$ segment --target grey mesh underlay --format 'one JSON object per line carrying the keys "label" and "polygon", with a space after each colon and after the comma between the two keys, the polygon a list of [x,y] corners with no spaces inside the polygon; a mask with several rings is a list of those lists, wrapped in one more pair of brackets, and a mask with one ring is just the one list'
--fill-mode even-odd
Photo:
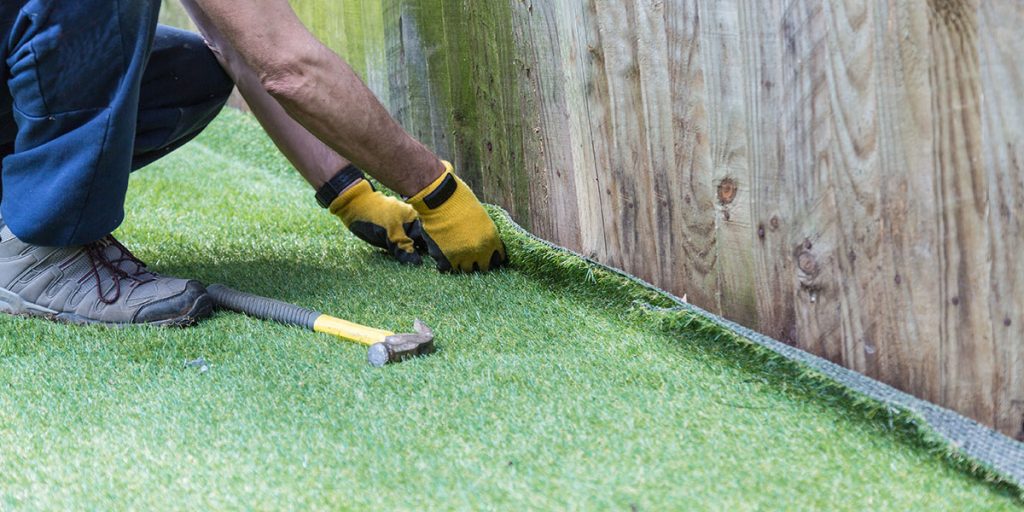
{"label": "grey mesh underlay", "polygon": [[524,235],[557,251],[577,257],[593,265],[666,297],[676,304],[673,310],[686,311],[700,316],[729,331],[763,347],[786,359],[812,370],[846,388],[895,410],[907,412],[925,422],[927,427],[947,442],[952,451],[996,474],[1019,489],[1024,488],[1024,444],[957,413],[906,393],[881,382],[769,337],[690,304],[668,292],[627,273],[594,261],[573,251],[560,247],[531,234],[507,217],[510,224],[515,226]]}

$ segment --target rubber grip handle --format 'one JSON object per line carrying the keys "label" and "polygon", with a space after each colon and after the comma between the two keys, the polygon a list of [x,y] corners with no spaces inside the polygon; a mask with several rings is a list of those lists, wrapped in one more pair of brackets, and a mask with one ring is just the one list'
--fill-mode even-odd
{"label": "rubber grip handle", "polygon": [[322,315],[318,312],[283,302],[238,291],[218,283],[207,287],[207,291],[218,307],[246,314],[257,318],[275,321],[284,324],[298,326],[313,330],[317,319]]}

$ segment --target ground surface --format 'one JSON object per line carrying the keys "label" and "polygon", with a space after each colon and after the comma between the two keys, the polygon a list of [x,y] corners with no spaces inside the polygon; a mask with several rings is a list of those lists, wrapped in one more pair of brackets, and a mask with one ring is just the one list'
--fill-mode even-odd
{"label": "ground surface", "polygon": [[[233,314],[222,314],[190,330],[70,328],[39,321],[0,318],[0,508],[80,508],[441,509],[586,509],[801,508],[957,510],[1011,508],[1010,492],[971,477],[877,419],[866,419],[842,401],[789,383],[736,351],[719,350],[706,335],[675,336],[648,324],[602,292],[517,270],[469,277],[440,276],[430,268],[401,267],[342,232],[341,225],[315,206],[309,189],[278,158],[247,117],[227,113],[203,138],[133,178],[127,222],[118,235],[156,270],[223,283],[329,311],[354,320],[396,329],[409,326],[417,315],[435,327],[443,350],[431,358],[384,369],[368,368],[363,347]],[[201,356],[209,363],[208,372],[182,365]]]}

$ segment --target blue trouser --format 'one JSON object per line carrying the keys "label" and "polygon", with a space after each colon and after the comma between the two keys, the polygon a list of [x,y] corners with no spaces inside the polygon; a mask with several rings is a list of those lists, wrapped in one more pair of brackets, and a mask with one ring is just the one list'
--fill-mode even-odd
{"label": "blue trouser", "polygon": [[2,159],[0,214],[14,234],[24,241],[37,245],[64,246],[84,244],[106,236],[122,222],[129,173],[175,150],[200,132],[219,113],[233,86],[203,41],[194,34],[156,24],[161,0],[0,0],[0,40],[7,88],[0,88],[0,155]]}

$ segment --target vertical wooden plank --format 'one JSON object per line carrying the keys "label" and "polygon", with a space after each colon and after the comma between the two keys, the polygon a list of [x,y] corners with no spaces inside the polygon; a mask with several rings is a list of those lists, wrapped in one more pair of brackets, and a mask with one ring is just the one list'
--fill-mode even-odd
{"label": "vertical wooden plank", "polygon": [[292,3],[292,7],[309,29],[327,46],[347,59],[354,70],[362,76],[365,67],[361,55],[355,55],[349,51],[351,47],[349,40],[350,32],[345,29],[345,3],[351,3],[353,0],[348,0],[344,3],[326,3],[313,0],[298,0]]}
{"label": "vertical wooden plank", "polygon": [[427,74],[427,64],[424,54],[416,16],[418,12],[412,0],[384,0],[385,37],[389,66],[389,85],[392,104],[391,112],[407,131],[430,148],[438,148],[433,139],[428,83],[424,78]]}
{"label": "vertical wooden plank", "polygon": [[[880,218],[881,244],[888,255],[876,255],[879,267],[867,267],[864,271],[880,274],[874,283],[883,288],[884,308],[874,308],[878,333],[874,335],[879,377],[890,384],[937,403],[942,396],[940,321],[942,312],[939,281],[934,276],[939,264],[939,205],[932,200],[937,195],[933,150],[934,143],[932,106],[930,17],[924,1],[910,2],[886,2],[878,4],[875,16],[876,61],[880,175],[878,184],[881,206],[875,217]],[[867,301],[875,294],[865,294]]]}
{"label": "vertical wooden plank", "polygon": [[387,82],[389,103],[387,105],[392,115],[397,119],[399,123],[405,126],[410,114],[409,110],[410,106],[407,91],[408,71],[404,65],[401,29],[402,22],[401,15],[402,0],[382,0],[383,34],[383,49],[387,66]]}
{"label": "vertical wooden plank", "polygon": [[481,174],[479,169],[481,158],[476,138],[481,130],[477,105],[478,101],[475,72],[479,65],[475,60],[475,55],[479,50],[479,43],[475,38],[475,34],[465,18],[467,15],[458,1],[445,0],[440,2],[434,1],[435,10],[445,13],[437,22],[443,24],[444,46],[438,49],[439,56],[446,59],[446,74],[449,78],[449,93],[451,124],[449,133],[451,137],[450,154],[446,156],[455,164],[460,175],[472,185],[481,182]]}
{"label": "vertical wooden plank", "polygon": [[580,217],[580,248],[583,254],[610,265],[622,267],[620,237],[610,201],[612,183],[610,125],[608,101],[608,82],[605,77],[605,64],[600,32],[596,18],[597,0],[559,3],[556,21],[561,37],[561,58],[564,63],[564,87],[568,112],[568,127],[575,171],[576,202]]}
{"label": "vertical wooden plank", "polygon": [[348,61],[379,99],[386,105],[388,91],[386,65],[384,58],[382,5],[380,0],[345,0],[338,4],[328,4],[331,10],[327,15],[337,17],[345,34],[345,48],[336,50]]}
{"label": "vertical wooden plank", "polygon": [[523,163],[529,186],[529,206],[532,230],[537,235],[575,250],[581,250],[580,229],[574,162],[567,100],[565,73],[561,47],[563,43],[558,22],[557,3],[529,1],[512,5],[512,23],[517,55],[515,64],[521,100],[519,113],[522,117]]}
{"label": "vertical wooden plank", "polygon": [[1020,36],[1024,22],[1024,2],[1003,1],[999,2],[981,2],[979,16],[979,55],[983,151],[989,199],[990,245],[992,281],[989,289],[995,360],[993,393],[996,428],[1024,441],[1024,134],[1024,39]]}
{"label": "vertical wooden plank", "polygon": [[[422,75],[410,78],[421,83],[424,90],[427,117],[421,121],[426,124],[418,129],[424,132],[429,132],[430,147],[443,158],[450,159],[453,151],[449,135],[452,123],[452,103],[451,92],[453,76],[449,56],[448,10],[450,2],[443,0],[416,0],[414,9],[410,9],[406,20],[416,28],[410,30],[415,33],[419,56],[424,60]],[[457,169],[460,174],[465,170],[460,164]]]}
{"label": "vertical wooden plank", "polygon": [[831,119],[831,100],[827,85],[828,48],[827,39],[828,22],[822,3],[810,0],[794,0],[784,11],[782,29],[785,40],[782,62],[783,109],[780,129],[784,137],[784,149],[792,179],[790,191],[782,200],[791,202],[787,209],[793,212],[793,223],[788,230],[790,253],[794,265],[793,299],[795,312],[795,329],[798,333],[797,346],[841,364],[847,363],[840,334],[842,314],[839,292],[838,242],[837,209],[829,181],[832,165],[830,147],[833,137]]}
{"label": "vertical wooden plank", "polygon": [[882,182],[878,157],[879,138],[876,99],[878,78],[875,72],[874,3],[855,0],[831,0],[822,4],[827,25],[825,89],[829,97],[831,138],[826,152],[829,192],[834,196],[836,235],[833,258],[838,279],[835,284],[840,314],[840,331],[834,334],[842,344],[842,359],[848,367],[873,376],[879,375],[877,356],[880,344],[885,344],[888,324],[883,322],[894,304],[890,301],[891,281],[878,269],[891,267],[878,220],[880,209]]}
{"label": "vertical wooden plank", "polygon": [[648,144],[647,121],[644,112],[639,50],[636,39],[638,6],[633,3],[614,0],[598,0],[596,4],[596,18],[601,37],[601,46],[608,89],[611,150],[610,167],[613,186],[606,189],[606,193],[610,193],[608,205],[617,216],[621,249],[616,259],[623,261],[627,269],[644,279],[653,280],[655,276],[654,266],[656,251],[653,238],[656,228],[653,218],[653,209],[650,203],[652,186],[652,163]]}
{"label": "vertical wooden plank", "polygon": [[530,227],[529,180],[523,166],[523,151],[522,120],[520,116],[519,77],[514,65],[517,50],[513,39],[510,6],[504,3],[470,3],[453,0],[442,1],[446,39],[444,48],[448,55],[451,91],[453,147],[456,159],[461,165],[460,172],[482,197],[506,207],[521,224]]}
{"label": "vertical wooden plank", "polygon": [[353,69],[365,80],[367,76],[366,45],[366,31],[373,26],[366,21],[363,3],[370,3],[372,0],[343,0],[339,2],[320,3],[320,16],[328,18],[330,20],[317,20],[318,23],[329,23],[329,33],[319,32],[319,37],[343,38],[344,43],[341,48],[335,50],[345,58]]}
{"label": "vertical wooden plank", "polygon": [[757,301],[757,324],[762,332],[787,343],[796,344],[794,304],[792,300],[794,267],[789,231],[794,221],[793,201],[787,199],[793,185],[779,124],[783,99],[782,55],[784,42],[782,28],[783,0],[744,0],[739,2],[739,16],[741,29],[745,35],[743,47],[743,83],[746,99],[748,162],[751,180],[747,186],[751,211],[753,236],[751,246],[753,264],[752,279]]}
{"label": "vertical wooden plank", "polygon": [[666,238],[671,254],[666,254],[662,262],[672,275],[662,282],[680,296],[685,295],[693,303],[712,311],[722,312],[717,269],[717,246],[715,224],[715,196],[712,171],[706,81],[702,48],[702,21],[698,0],[671,1],[664,5],[665,28],[667,36],[668,79],[671,84],[671,110],[673,130],[671,164],[664,187],[667,192],[670,227],[658,235]]}
{"label": "vertical wooden plank", "polygon": [[750,186],[753,180],[750,162],[748,104],[747,68],[743,40],[751,36],[740,22],[739,2],[701,0],[701,42],[707,103],[711,177],[714,188],[715,256],[721,310],[743,325],[758,325],[752,244],[752,218]]}
{"label": "vertical wooden plank", "polygon": [[592,3],[577,2],[550,9],[550,23],[553,31],[559,34],[559,44],[553,48],[555,56],[561,63],[559,75],[552,77],[558,83],[565,102],[564,140],[566,157],[572,163],[571,186],[576,191],[570,207],[577,212],[580,231],[577,250],[591,258],[606,262],[610,262],[608,244],[616,242],[604,231],[612,220],[604,205],[603,181],[609,169],[603,163],[608,153],[602,146],[608,141],[595,135],[595,127],[604,124],[605,112],[600,97],[606,83],[598,72],[600,52],[593,49],[599,47],[599,35],[593,17]]}
{"label": "vertical wooden plank", "polygon": [[649,210],[652,231],[644,234],[651,240],[654,253],[646,256],[644,264],[648,268],[652,281],[673,282],[678,276],[677,271],[686,267],[679,263],[678,239],[672,236],[680,201],[672,185],[679,171],[675,149],[676,131],[672,90],[672,73],[668,14],[664,0],[640,0],[635,11],[637,32],[636,37],[640,93],[645,129],[647,158],[649,165],[644,193],[646,200],[641,207]]}
{"label": "vertical wooden plank", "polygon": [[[478,84],[483,86],[478,107],[489,137],[477,143],[483,159],[481,186],[488,197],[501,197],[503,204],[513,212],[519,222],[528,227],[532,226],[530,203],[530,179],[525,167],[523,146],[524,120],[521,114],[520,74],[516,68],[517,50],[513,40],[511,7],[507,2],[471,3],[473,15],[467,17],[477,34],[476,38],[484,50],[478,73]],[[492,151],[488,149],[488,143],[502,149]]]}
{"label": "vertical wooden plank", "polygon": [[296,12],[311,31],[327,46],[345,58],[353,68],[383,102],[387,104],[389,92],[387,85],[387,74],[383,28],[383,3],[378,0],[344,0],[337,2],[324,2],[316,0],[295,0],[291,3]]}
{"label": "vertical wooden plank", "polygon": [[[932,139],[927,129],[922,133],[913,122],[911,110],[931,94],[931,87],[907,88],[908,84],[926,82],[928,24],[923,22],[924,5],[835,1],[825,4],[831,23],[829,43],[829,86],[836,137],[833,146],[833,185],[839,210],[839,282],[842,323],[841,335],[847,366],[905,389],[914,389],[926,396],[937,397],[942,384],[938,372],[939,337],[932,321],[915,322],[915,311],[934,319],[936,309],[934,281],[914,267],[934,257],[933,249],[916,255],[906,253],[907,246],[936,248],[933,230],[907,222],[916,219],[934,220],[935,208],[908,210],[907,193],[933,198],[934,183],[930,176],[907,165],[908,160],[931,164],[927,154],[905,155],[907,151],[919,152],[923,141],[926,148]],[[910,136],[915,146],[908,149],[902,142]]]}
{"label": "vertical wooden plank", "polygon": [[990,425],[994,417],[993,407],[995,355],[994,334],[990,316],[990,287],[992,282],[988,222],[989,199],[986,185],[981,133],[979,60],[977,50],[977,2],[973,0],[929,0],[933,60],[930,74],[933,92],[935,176],[939,187],[934,201],[940,206],[939,226],[941,239],[938,275],[943,312],[940,324],[941,353],[940,360],[944,382],[941,402]]}
{"label": "vertical wooden plank", "polygon": [[[425,144],[445,158],[450,158],[451,148],[448,136],[451,123],[451,81],[447,45],[445,0],[404,0],[401,5],[399,26],[401,34],[402,56],[409,71],[406,82],[412,115],[406,128]],[[461,174],[465,169],[459,168]]]}

